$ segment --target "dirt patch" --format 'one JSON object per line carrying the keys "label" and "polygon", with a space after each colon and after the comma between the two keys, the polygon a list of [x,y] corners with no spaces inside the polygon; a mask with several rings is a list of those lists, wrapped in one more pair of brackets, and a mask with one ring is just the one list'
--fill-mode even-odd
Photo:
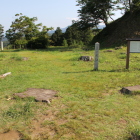
{"label": "dirt patch", "polygon": [[103,96],[109,96],[111,94],[107,93],[102,93]]}
{"label": "dirt patch", "polygon": [[45,89],[30,88],[28,89],[27,90],[27,91],[20,93],[16,93],[13,95],[17,96],[21,98],[30,97],[34,97],[36,101],[43,102],[51,103],[49,102],[53,99],[52,98],[56,97],[57,92],[53,90]]}
{"label": "dirt patch", "polygon": [[0,133],[0,140],[20,140],[20,134],[16,131],[10,131],[6,133]]}
{"label": "dirt patch", "polygon": [[42,123],[46,120],[48,120],[45,118],[49,116],[40,116],[40,119],[38,120],[33,120],[33,121],[30,127],[31,127],[30,131],[31,133],[30,134],[30,138],[31,136],[32,140],[36,140],[40,138],[44,139],[45,138],[54,138],[52,137],[56,134],[55,130],[52,130],[54,129],[50,127],[52,126],[46,125],[48,126],[43,126]]}

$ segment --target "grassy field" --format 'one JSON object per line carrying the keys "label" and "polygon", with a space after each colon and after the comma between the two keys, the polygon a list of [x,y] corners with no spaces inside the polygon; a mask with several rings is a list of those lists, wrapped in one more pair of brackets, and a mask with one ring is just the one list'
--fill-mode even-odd
{"label": "grassy field", "polygon": [[[77,49],[68,50],[64,48],[51,48],[48,50],[12,50],[0,52],[0,75],[10,71],[12,74],[0,80],[0,136],[9,132],[14,131],[18,133],[21,140],[97,140],[134,140],[140,138],[140,95],[124,95],[118,92],[123,87],[140,85],[140,54],[130,54],[130,70],[125,70],[126,56],[126,48],[118,50],[111,49],[114,51],[112,52],[107,52],[106,49],[100,50],[99,67],[99,71],[93,71],[93,61],[88,62],[78,61],[78,57],[85,55],[93,56],[94,51],[85,51]],[[51,89],[58,92],[58,97],[53,100],[50,105],[43,102],[35,102],[33,98],[22,99],[18,98],[8,100],[6,99],[13,98],[14,93],[26,91],[29,88],[38,88]],[[27,57],[28,61],[23,61],[21,57]]]}

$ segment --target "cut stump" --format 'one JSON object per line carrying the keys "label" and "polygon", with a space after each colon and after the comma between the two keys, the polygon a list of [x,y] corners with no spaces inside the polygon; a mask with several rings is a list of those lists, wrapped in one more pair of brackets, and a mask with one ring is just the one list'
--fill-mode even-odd
{"label": "cut stump", "polygon": [[121,93],[128,94],[138,94],[139,93],[140,95],[140,85],[137,85],[135,86],[123,87],[120,91]]}
{"label": "cut stump", "polygon": [[21,98],[30,97],[34,97],[36,101],[41,102],[46,102],[50,104],[50,100],[55,97],[56,97],[57,92],[53,90],[45,89],[30,88],[28,89],[27,90],[27,91],[20,93],[15,93],[14,96],[17,96]]}

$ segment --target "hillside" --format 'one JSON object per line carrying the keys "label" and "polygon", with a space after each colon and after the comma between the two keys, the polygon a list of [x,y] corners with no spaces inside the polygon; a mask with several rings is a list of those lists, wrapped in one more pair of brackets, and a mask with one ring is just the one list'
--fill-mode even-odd
{"label": "hillside", "polygon": [[126,38],[140,38],[140,10],[134,12],[133,13],[127,12],[125,15],[111,23],[106,27],[97,35],[93,38],[92,44],[95,44],[95,42],[100,42],[101,46],[101,47],[106,48],[117,46],[126,45]]}

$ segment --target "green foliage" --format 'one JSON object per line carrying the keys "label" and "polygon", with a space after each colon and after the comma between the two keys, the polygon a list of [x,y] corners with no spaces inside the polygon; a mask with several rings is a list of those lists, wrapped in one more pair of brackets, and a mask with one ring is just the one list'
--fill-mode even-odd
{"label": "green foliage", "polygon": [[79,16],[80,17],[80,21],[78,21],[80,27],[83,28],[96,27],[99,23],[104,22],[107,26],[108,22],[108,19],[113,15],[112,11],[114,7],[114,1],[112,0],[94,0],[94,3],[93,0],[78,0],[78,6],[80,6],[80,10],[78,10]]}
{"label": "green foliage", "polygon": [[56,31],[51,35],[51,45],[56,46],[61,46],[63,41],[63,34],[61,29],[59,28],[61,27],[57,27]]}
{"label": "green foliage", "polygon": [[79,15],[80,19],[77,23],[78,23],[80,28],[86,28],[93,27],[97,27],[98,24],[103,22],[106,26],[109,24],[109,19],[111,19],[113,20],[112,16],[114,15],[114,11],[119,10],[122,12],[123,11],[125,13],[129,11],[133,12],[139,9],[140,8],[140,4],[139,0],[93,0],[77,0],[78,4],[76,5],[80,6],[80,10],[78,10]]}
{"label": "green foliage", "polygon": [[48,48],[49,44],[49,40],[48,37],[42,36],[38,37],[35,37],[30,40],[27,45],[28,48],[33,49],[44,49]]}
{"label": "green foliage", "polygon": [[65,39],[66,39],[69,46],[73,46],[78,47],[78,46],[82,48],[84,45],[88,46],[91,42],[91,41],[93,38],[93,34],[91,29],[87,29],[83,30],[79,29],[78,24],[74,22],[73,23],[73,24],[67,28],[67,29],[64,35]]}
{"label": "green foliage", "polygon": [[68,47],[68,44],[66,38],[65,40],[64,38],[63,43],[62,45],[66,47]]}
{"label": "green foliage", "polygon": [[93,38],[93,34],[92,29],[87,29],[83,30],[79,29],[78,24],[74,22],[73,23],[73,24],[67,28],[65,33],[62,33],[61,29],[58,27],[55,32],[55,33],[52,34],[51,39],[51,45],[57,46],[61,46],[62,45],[67,47],[68,46],[72,48],[84,48],[82,47],[86,45],[87,47],[91,42],[91,41]]}
{"label": "green foliage", "polygon": [[48,46],[49,42],[48,40],[48,36],[47,32],[53,28],[48,28],[45,26],[43,26],[43,28],[41,23],[37,24],[34,23],[37,21],[37,17],[30,18],[21,14],[16,14],[15,16],[17,17],[10,27],[10,29],[6,31],[6,36],[10,43],[14,48],[25,48],[27,47],[31,49],[36,49],[40,48],[40,49],[44,48],[44,49]]}

